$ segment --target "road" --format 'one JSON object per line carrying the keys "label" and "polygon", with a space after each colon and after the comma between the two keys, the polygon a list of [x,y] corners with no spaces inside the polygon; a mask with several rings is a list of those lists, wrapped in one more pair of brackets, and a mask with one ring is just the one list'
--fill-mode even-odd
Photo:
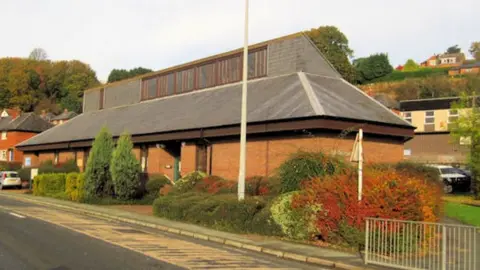
{"label": "road", "polygon": [[60,270],[75,269],[320,269],[316,266],[290,261],[259,253],[242,250],[193,238],[176,235],[121,223],[116,223],[78,214],[3,197],[0,197],[0,269],[56,269]]}

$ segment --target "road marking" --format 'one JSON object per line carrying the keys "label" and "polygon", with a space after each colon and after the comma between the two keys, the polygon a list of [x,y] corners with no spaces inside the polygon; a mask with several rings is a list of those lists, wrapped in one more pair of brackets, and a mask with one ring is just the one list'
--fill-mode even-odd
{"label": "road marking", "polygon": [[9,214],[18,218],[22,218],[22,219],[26,217],[21,215],[11,212]]}

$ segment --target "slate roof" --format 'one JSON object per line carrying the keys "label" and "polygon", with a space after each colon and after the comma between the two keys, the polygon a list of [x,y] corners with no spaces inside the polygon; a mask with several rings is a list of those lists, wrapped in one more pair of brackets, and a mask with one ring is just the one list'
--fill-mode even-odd
{"label": "slate roof", "polygon": [[65,111],[67,112],[63,112],[60,114],[51,118],[50,120],[52,121],[57,120],[67,120],[72,118],[78,115],[78,114],[72,111]]}
{"label": "slate roof", "polygon": [[52,127],[50,123],[39,116],[33,113],[23,113],[14,119],[10,116],[1,118],[0,121],[0,131],[13,131],[11,130],[22,131],[36,132],[40,133]]}
{"label": "slate roof", "polygon": [[[198,91],[146,101],[131,105],[84,113],[61,125],[57,126],[18,145],[22,146],[75,141],[93,139],[102,127],[106,125],[114,136],[118,136],[126,130],[133,135],[147,134],[234,125],[240,124],[241,82]],[[248,86],[248,123],[325,116],[330,117],[363,120],[401,126],[411,127],[410,124],[358,89],[340,78],[315,75],[300,72],[276,77],[270,77],[249,81]]]}
{"label": "slate roof", "polygon": [[457,70],[471,68],[480,67],[480,61],[472,63],[471,63],[460,65],[462,66],[455,67],[451,69],[453,70]]}

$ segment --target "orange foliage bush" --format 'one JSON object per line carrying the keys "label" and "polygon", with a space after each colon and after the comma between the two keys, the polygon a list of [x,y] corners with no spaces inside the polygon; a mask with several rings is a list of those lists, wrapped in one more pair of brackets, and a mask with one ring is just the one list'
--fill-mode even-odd
{"label": "orange foliage bush", "polygon": [[435,221],[439,218],[441,201],[441,190],[436,186],[429,185],[422,180],[401,174],[391,169],[380,171],[366,169],[364,172],[362,201],[358,203],[357,172],[350,172],[346,174],[328,177],[324,179],[316,178],[311,181],[304,182],[302,191],[292,199],[292,208],[319,207],[323,210],[317,213],[313,220],[320,236],[325,240],[332,240],[336,238],[346,239],[344,233],[353,231],[360,232],[364,231],[365,221],[367,217],[422,221]]}

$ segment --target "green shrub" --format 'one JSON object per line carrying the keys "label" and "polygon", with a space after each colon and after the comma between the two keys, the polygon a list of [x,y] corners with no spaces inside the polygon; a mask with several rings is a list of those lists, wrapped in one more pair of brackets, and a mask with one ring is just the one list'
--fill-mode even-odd
{"label": "green shrub", "polygon": [[114,186],[115,194],[116,197],[121,200],[128,200],[133,199],[139,193],[140,181],[139,176],[141,169],[140,164],[133,152],[133,144],[130,135],[126,133],[123,133],[117,142],[117,146],[113,152],[110,166],[110,170]]}
{"label": "green shrub", "polygon": [[260,211],[255,215],[251,221],[250,227],[248,231],[255,234],[271,236],[284,236],[284,234],[281,227],[277,224],[273,218],[271,211],[271,204],[268,204]]}
{"label": "green shrub", "polygon": [[22,163],[20,162],[16,162],[0,161],[0,171],[17,171],[21,169],[22,167]]}
{"label": "green shrub", "polygon": [[18,170],[18,174],[22,181],[30,181],[31,177],[31,168],[20,168],[22,169]]}
{"label": "green shrub", "polygon": [[190,192],[176,195],[162,196],[156,199],[153,205],[154,214],[161,217],[195,224],[209,227],[220,230],[246,233],[250,231],[252,221],[255,215],[261,211],[265,206],[265,202],[256,198],[247,198],[240,203],[235,195],[228,194],[220,195],[211,195],[204,193],[196,193]]}
{"label": "green shrub", "polygon": [[302,209],[296,209],[292,208],[292,200],[294,195],[299,193],[296,191],[294,192],[286,193],[281,195],[275,199],[270,209],[272,216],[273,220],[280,226],[282,232],[288,237],[292,239],[304,240],[309,238],[313,230],[311,225],[307,217]]}
{"label": "green shrub", "polygon": [[84,184],[85,178],[83,173],[80,173],[77,178],[77,188],[72,194],[72,199],[73,201],[82,202],[84,201],[85,193],[85,182]]}
{"label": "green shrub", "polygon": [[347,166],[342,159],[332,156],[326,155],[320,152],[305,152],[302,151],[295,153],[279,167],[279,175],[281,182],[281,192],[284,193],[299,190],[302,182],[303,181],[309,180],[315,177],[319,177],[327,175],[331,175],[343,172]]}
{"label": "green shrub", "polygon": [[201,182],[203,178],[204,178],[208,175],[200,171],[196,171],[188,174],[183,177],[176,182],[175,183],[174,188],[174,192],[179,193],[183,193],[187,192],[192,191],[197,184],[197,183]]}
{"label": "green shrub", "polygon": [[101,131],[96,136],[89,155],[85,172],[85,197],[92,197],[109,196],[113,195],[113,185],[110,172],[110,165],[114,144],[112,136],[106,127],[103,127]]}
{"label": "green shrub", "polygon": [[168,184],[171,184],[170,180],[164,175],[152,175],[149,177],[149,181],[146,184],[146,188],[147,194],[154,194],[156,197],[162,187]]}
{"label": "green shrub", "polygon": [[74,172],[75,173],[71,173],[67,174],[66,178],[65,189],[65,193],[66,197],[70,200],[74,200],[73,197],[75,196],[74,194],[76,191],[78,187],[77,186],[78,181],[77,180],[79,174]]}
{"label": "green shrub", "polygon": [[79,169],[77,165],[76,166],[76,161],[72,159],[70,159],[64,163],[58,164],[54,164],[52,160],[48,160],[41,163],[39,167],[38,173],[40,174],[55,173],[62,173],[79,172]]}

